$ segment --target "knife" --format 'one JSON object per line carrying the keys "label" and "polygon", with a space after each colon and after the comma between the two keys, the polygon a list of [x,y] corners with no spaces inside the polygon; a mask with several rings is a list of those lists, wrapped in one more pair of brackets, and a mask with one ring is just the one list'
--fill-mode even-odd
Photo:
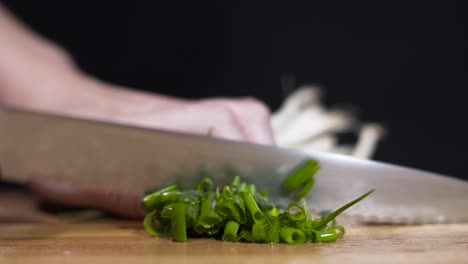
{"label": "knife", "polygon": [[24,183],[32,180],[72,184],[122,192],[141,193],[148,188],[165,185],[175,181],[186,186],[192,186],[201,176],[209,174],[219,183],[228,182],[234,175],[240,175],[279,198],[277,202],[289,202],[279,192],[282,181],[296,168],[309,159],[317,160],[321,168],[315,176],[316,183],[306,198],[310,208],[318,211],[336,209],[371,189],[377,189],[370,197],[346,211],[347,215],[366,223],[400,223],[411,224],[468,222],[468,183],[461,180],[423,171],[335,154],[317,153],[303,153],[288,149],[217,139],[209,137],[79,119],[9,108],[1,106],[0,111],[0,165],[2,178],[12,182]]}

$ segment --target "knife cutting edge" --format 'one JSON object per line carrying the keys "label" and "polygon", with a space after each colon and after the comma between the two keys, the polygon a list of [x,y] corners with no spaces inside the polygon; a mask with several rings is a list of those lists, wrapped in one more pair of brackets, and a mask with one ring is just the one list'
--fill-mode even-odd
{"label": "knife cutting edge", "polygon": [[317,160],[321,168],[315,176],[316,184],[306,198],[312,210],[334,210],[371,189],[377,189],[372,195],[345,213],[363,222],[420,224],[427,223],[468,222],[468,183],[461,180],[423,171],[335,154],[315,153],[306,154],[293,150],[224,140],[201,136],[77,119],[0,107],[0,165],[3,178],[13,182],[22,183],[32,180],[67,183],[125,192],[139,193],[151,187],[164,185],[175,180],[187,184],[198,181],[197,175],[208,173],[218,182],[227,182],[235,175],[239,175],[263,187],[271,193],[276,193],[282,180],[296,167],[311,158]]}

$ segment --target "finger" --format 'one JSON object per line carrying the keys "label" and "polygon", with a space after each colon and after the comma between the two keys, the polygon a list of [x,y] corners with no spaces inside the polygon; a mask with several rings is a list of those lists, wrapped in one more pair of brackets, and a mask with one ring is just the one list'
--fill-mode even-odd
{"label": "finger", "polygon": [[72,206],[87,207],[102,210],[126,217],[139,219],[143,217],[144,214],[140,206],[140,201],[141,197],[137,194],[98,190],[98,189],[80,187],[64,184],[55,184],[34,182],[29,184],[29,187],[39,195],[43,199],[47,201],[59,204]]}
{"label": "finger", "polygon": [[229,106],[233,109],[238,119],[250,142],[262,144],[274,144],[273,134],[270,122],[270,111],[264,104],[257,100],[248,98],[237,101],[233,101],[229,102]]}
{"label": "finger", "polygon": [[214,125],[208,130],[212,136],[219,138],[236,141],[247,141],[248,139],[248,135],[243,130],[241,125],[239,124],[234,124],[226,123],[222,124]]}
{"label": "finger", "polygon": [[224,104],[214,104],[208,101],[200,101],[180,107],[161,112],[156,114],[150,113],[134,117],[133,121],[137,123],[141,126],[152,127],[183,132],[205,135],[211,130],[210,135],[220,138],[239,141],[246,141],[248,137],[242,126],[239,122],[233,110]]}

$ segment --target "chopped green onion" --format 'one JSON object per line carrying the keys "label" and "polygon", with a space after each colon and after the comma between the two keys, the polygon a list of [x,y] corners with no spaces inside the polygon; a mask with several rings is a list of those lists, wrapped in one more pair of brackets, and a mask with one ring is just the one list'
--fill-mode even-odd
{"label": "chopped green onion", "polygon": [[265,240],[266,234],[266,225],[263,223],[254,223],[252,229],[252,240],[260,242]]}
{"label": "chopped green onion", "polygon": [[281,240],[289,244],[301,244],[305,242],[306,236],[304,232],[302,230],[294,228],[286,227],[281,227],[280,230],[280,236]]}
{"label": "chopped green onion", "polygon": [[279,220],[275,217],[273,217],[267,226],[265,235],[264,240],[267,243],[279,243],[280,239],[280,227]]}
{"label": "chopped green onion", "polygon": [[233,188],[236,188],[240,183],[240,176],[235,176],[232,181],[230,185],[232,189]]}
{"label": "chopped green onion", "polygon": [[194,201],[195,202],[186,203],[186,224],[187,228],[191,228],[194,227],[198,218],[200,207],[198,202]]}
{"label": "chopped green onion", "polygon": [[215,202],[213,193],[206,193],[201,199],[200,214],[197,222],[195,226],[195,232],[202,234],[208,232],[213,232],[213,228],[222,220],[219,216],[215,211]]}
{"label": "chopped green onion", "polygon": [[144,227],[148,233],[149,233],[153,236],[157,237],[158,235],[158,233],[153,226],[153,217],[155,216],[156,212],[156,210],[153,211],[145,216],[144,221],[143,220]]}
{"label": "chopped green onion", "polygon": [[299,192],[295,194],[295,197],[299,199],[300,198],[302,198],[307,195],[307,194],[310,190],[314,184],[315,181],[314,178],[311,178],[304,184],[303,188]]}
{"label": "chopped green onion", "polygon": [[161,212],[161,214],[160,214],[162,218],[170,218],[168,219],[172,218],[173,213],[173,209],[172,204],[168,204],[170,205],[166,205]]}
{"label": "chopped green onion", "polygon": [[185,217],[186,207],[184,202],[178,202],[172,204],[172,215],[171,228],[173,239],[178,242],[182,242],[187,240],[186,230],[186,226]]}
{"label": "chopped green onion", "polygon": [[287,178],[284,182],[284,183],[290,190],[294,190],[301,187],[306,182],[318,171],[319,167],[316,161],[314,160],[309,160],[303,165],[295,171],[289,176]]}
{"label": "chopped green onion", "polygon": [[236,193],[240,193],[248,191],[247,190],[247,184],[245,182],[241,182],[237,187]]}
{"label": "chopped green onion", "polygon": [[[306,200],[302,198],[298,203],[292,203],[285,209],[276,207],[269,199],[267,193],[259,193],[256,186],[242,181],[239,176],[235,176],[229,185],[217,187],[211,178],[205,177],[199,183],[194,190],[178,190],[177,186],[173,185],[151,193],[146,193],[142,200],[142,207],[147,213],[143,223],[146,230],[153,236],[158,236],[158,233],[171,233],[174,240],[182,242],[187,240],[187,234],[199,237],[212,237],[233,242],[241,241],[267,243],[276,243],[283,242],[293,244],[300,244],[306,242],[314,242],[318,243],[335,241],[344,235],[345,229],[341,226],[336,224],[335,218],[342,212],[363,199],[375,190],[370,191],[331,213],[322,213],[320,217],[315,218],[309,215]],[[319,169],[316,161],[310,161],[298,169],[284,181],[284,185],[289,192],[296,192],[295,197],[302,197],[306,195],[314,183],[313,175]]]}
{"label": "chopped green onion", "polygon": [[249,242],[253,241],[252,232],[248,231],[244,229],[240,234],[239,236],[241,240],[242,239],[246,241],[250,241]]}
{"label": "chopped green onion", "polygon": [[209,178],[203,178],[197,186],[196,189],[198,193],[200,196],[204,194],[205,192],[207,193],[211,192],[214,187],[214,182]]}
{"label": "chopped green onion", "polygon": [[247,191],[255,200],[257,195],[256,189],[256,186],[253,184],[248,184],[247,187]]}
{"label": "chopped green onion", "polygon": [[238,223],[234,221],[230,221],[226,224],[222,238],[225,241],[235,242],[238,241],[237,234],[240,226],[239,223]]}
{"label": "chopped green onion", "polygon": [[[301,206],[297,204],[290,204],[287,209],[287,214],[290,219],[294,221],[298,221],[306,219],[307,215],[307,214],[304,208]],[[291,213],[291,209],[292,209],[295,208],[299,209],[299,212],[293,213]]]}
{"label": "chopped green onion", "polygon": [[260,209],[254,199],[251,195],[250,193],[244,192],[246,193],[242,193],[245,204],[253,219],[255,223],[261,223],[265,222],[265,215]]}
{"label": "chopped green onion", "polygon": [[255,196],[257,203],[258,207],[263,211],[268,211],[273,209],[274,207],[274,205],[267,200],[268,199],[262,196],[258,193],[256,193]]}
{"label": "chopped green onion", "polygon": [[161,195],[162,193],[175,191],[177,190],[177,186],[176,185],[172,185],[152,193],[145,196],[144,197],[142,201],[142,206],[145,211],[149,212],[153,211],[160,205]]}

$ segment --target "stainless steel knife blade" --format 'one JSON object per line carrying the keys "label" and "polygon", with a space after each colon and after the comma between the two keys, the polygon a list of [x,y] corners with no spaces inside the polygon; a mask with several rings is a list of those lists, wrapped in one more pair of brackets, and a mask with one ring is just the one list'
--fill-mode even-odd
{"label": "stainless steel knife blade", "polygon": [[[364,222],[409,223],[468,222],[468,182],[432,173],[371,161],[358,159],[340,155],[317,153],[310,155],[288,149],[222,140],[207,137],[77,119],[0,107],[0,165],[2,178],[20,183],[34,180],[65,183],[125,192],[140,193],[146,189],[175,181],[188,185],[195,183],[201,175],[209,174],[219,182],[227,182],[235,175],[240,175],[274,193],[278,193],[282,180],[295,168],[308,159],[316,159],[322,167],[316,175],[316,184],[307,199],[311,209],[320,210],[335,209],[371,189],[377,189],[372,195],[346,212]],[[280,198],[279,202],[288,200]]]}

